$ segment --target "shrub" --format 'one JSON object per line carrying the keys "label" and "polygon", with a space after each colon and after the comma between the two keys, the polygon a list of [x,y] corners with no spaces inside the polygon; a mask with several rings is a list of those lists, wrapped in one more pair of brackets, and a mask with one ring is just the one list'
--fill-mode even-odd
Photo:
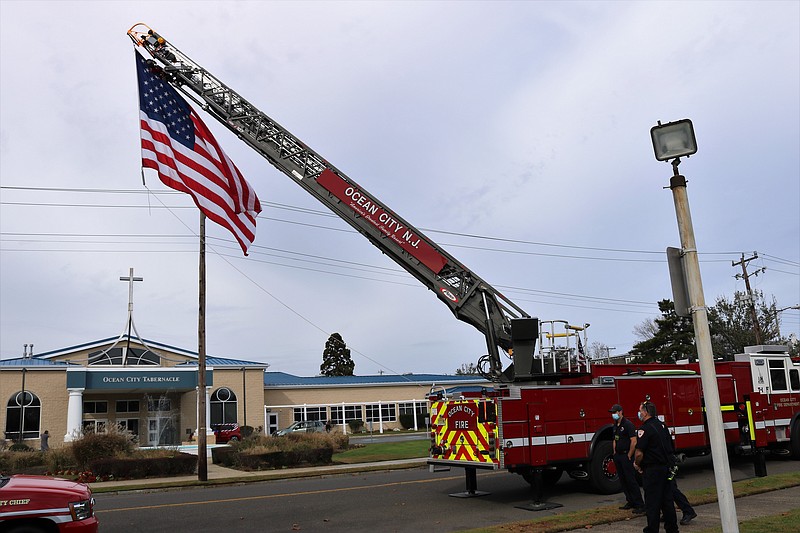
{"label": "shrub", "polygon": [[9,451],[16,452],[24,452],[31,451],[34,449],[29,446],[21,442],[16,442],[9,446]]}
{"label": "shrub", "polygon": [[338,433],[296,433],[281,437],[254,436],[239,442],[231,443],[231,447],[216,448],[212,449],[212,458],[214,463],[249,470],[257,470],[267,468],[278,468],[303,464],[331,464],[334,450],[347,449],[350,439],[345,435]]}
{"label": "shrub", "polygon": [[[34,451],[29,449],[28,451],[8,451],[0,453],[0,471],[6,473],[37,473],[40,469],[43,473],[45,469],[45,461],[44,454],[39,451]],[[38,471],[34,472],[30,469],[35,469]]]}
{"label": "shrub", "polygon": [[76,466],[76,461],[72,453],[72,446],[63,446],[58,448],[52,448],[44,454],[45,456],[45,463],[47,466],[49,472],[58,472],[71,469]]}
{"label": "shrub", "polygon": [[254,427],[245,425],[240,427],[242,438],[247,438],[253,435],[254,435]]}
{"label": "shrub", "polygon": [[362,431],[364,426],[364,421],[359,419],[354,419],[356,420],[352,420],[348,421],[348,425],[352,433],[357,433]]}
{"label": "shrub", "polygon": [[92,474],[97,477],[110,478],[142,478],[158,476],[189,475],[195,473],[197,465],[197,459],[195,455],[177,452],[171,452],[167,450],[165,454],[139,454],[133,457],[124,457],[104,458],[91,461],[89,466]]}
{"label": "shrub", "polygon": [[79,468],[84,468],[88,466],[90,462],[100,459],[106,459],[124,455],[130,455],[133,450],[133,444],[128,434],[111,431],[107,433],[90,433],[77,440],[72,442],[72,447],[73,455]]}

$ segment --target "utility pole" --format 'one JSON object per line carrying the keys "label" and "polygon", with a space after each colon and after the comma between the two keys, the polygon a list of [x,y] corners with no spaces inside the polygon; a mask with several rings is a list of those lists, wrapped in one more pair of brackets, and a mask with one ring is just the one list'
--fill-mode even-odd
{"label": "utility pole", "polygon": [[742,274],[736,274],[735,278],[744,280],[748,296],[750,306],[751,316],[753,322],[756,341],[756,345],[762,345],[762,334],[759,322],[758,321],[756,308],[749,280],[749,276],[756,276],[760,273],[765,271],[766,267],[759,268],[749,275],[747,271],[747,263],[757,258],[758,258],[757,252],[753,252],[753,256],[747,259],[746,260],[743,253],[739,262],[732,262],[732,266],[741,265],[742,270]]}
{"label": "utility pole", "polygon": [[603,346],[602,349],[605,350],[606,354],[606,360],[607,364],[610,364],[610,351],[612,350],[616,350],[616,348],[614,347]]}

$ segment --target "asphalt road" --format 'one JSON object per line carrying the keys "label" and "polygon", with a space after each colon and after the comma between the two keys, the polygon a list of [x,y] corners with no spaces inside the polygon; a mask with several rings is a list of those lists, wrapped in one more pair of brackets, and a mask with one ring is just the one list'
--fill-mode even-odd
{"label": "asphalt road", "polygon": [[[532,512],[514,507],[531,502],[531,490],[521,477],[503,472],[478,472],[478,489],[492,493],[475,499],[450,498],[448,494],[464,491],[464,475],[461,469],[431,473],[424,469],[413,469],[241,484],[231,486],[148,492],[97,495],[97,509],[102,531],[146,532],[150,533],[192,531],[251,531],[362,532],[387,531],[402,532],[437,531],[449,532],[534,518],[543,515],[620,503],[625,500],[621,494],[606,496],[591,493],[585,484],[564,476],[546,496],[551,501],[561,503],[564,507],[550,511]],[[684,464],[679,484],[684,490],[712,486],[714,481],[710,458],[696,458]],[[800,462],[772,460],[766,463],[770,474],[800,470]],[[733,481],[753,477],[752,463],[738,460],[731,467]]]}

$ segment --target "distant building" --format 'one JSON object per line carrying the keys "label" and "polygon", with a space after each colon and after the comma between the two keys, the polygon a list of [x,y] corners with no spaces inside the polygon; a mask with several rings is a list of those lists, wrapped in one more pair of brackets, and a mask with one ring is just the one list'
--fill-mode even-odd
{"label": "distant building", "polygon": [[[197,377],[197,353],[153,341],[123,335],[49,352],[0,361],[0,398],[4,403],[0,412],[0,427],[6,440],[17,441],[20,437],[32,447],[38,446],[40,434],[48,429],[54,445],[60,440],[69,441],[86,431],[102,432],[115,425],[136,435],[141,445],[176,445],[196,438],[198,414]],[[206,357],[206,417],[209,426],[229,422],[252,426],[266,435],[299,420],[331,420],[335,430],[349,432],[348,421],[363,420],[365,429],[379,432],[401,428],[401,415],[410,414],[416,428],[426,428],[426,395],[434,385],[452,389],[488,387],[490,383],[478,376],[457,376],[425,374],[330,377],[300,377],[278,372],[266,372],[269,364],[230,358]]]}

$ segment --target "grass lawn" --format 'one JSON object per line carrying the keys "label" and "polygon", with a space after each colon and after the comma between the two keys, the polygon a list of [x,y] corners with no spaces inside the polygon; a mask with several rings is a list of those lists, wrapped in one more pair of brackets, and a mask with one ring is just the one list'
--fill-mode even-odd
{"label": "grass lawn", "polygon": [[[740,522],[739,533],[762,533],[766,532],[773,533],[796,533],[800,525],[800,507],[781,514],[748,520]],[[698,531],[697,533],[722,533],[722,527],[717,527],[713,528],[706,528]]]}
{"label": "grass lawn", "polygon": [[406,459],[427,457],[430,444],[426,438],[422,440],[417,440],[397,442],[375,443],[366,444],[364,447],[357,448],[334,454],[333,461],[337,463],[352,464],[357,463]]}
{"label": "grass lawn", "polygon": [[[575,529],[590,529],[592,525],[596,525],[624,520],[630,517],[630,512],[620,511],[615,505],[577,511],[531,520],[503,524],[492,527],[470,530],[470,533],[517,533],[533,531],[540,533],[555,533]],[[756,478],[735,482],[733,485],[735,497],[742,497],[800,485],[800,472],[792,472],[761,478]],[[798,529],[798,509],[791,512],[742,522],[740,533],[796,533]],[[714,487],[685,492],[694,506],[717,501],[716,491]],[[718,527],[700,531],[696,533],[722,533]]]}

